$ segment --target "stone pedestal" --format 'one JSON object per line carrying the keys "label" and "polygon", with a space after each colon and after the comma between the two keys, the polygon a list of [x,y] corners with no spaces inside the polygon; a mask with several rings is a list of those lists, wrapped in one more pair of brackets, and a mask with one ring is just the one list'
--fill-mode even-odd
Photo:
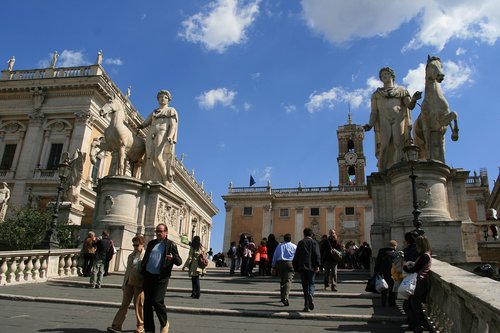
{"label": "stone pedestal", "polygon": [[126,263],[126,258],[132,251],[132,238],[137,235],[144,235],[147,242],[155,237],[155,227],[160,223],[164,223],[168,226],[169,232],[168,238],[176,243],[183,258],[187,257],[188,247],[180,242],[180,238],[176,228],[178,224],[180,206],[184,205],[184,200],[161,184],[148,182],[125,176],[109,176],[100,179],[96,190],[97,194],[94,216],[94,227],[98,236],[105,228],[110,232],[110,237],[120,250],[115,258],[115,270],[124,270]]}
{"label": "stone pedestal", "polygon": [[[475,236],[470,219],[465,212],[466,208],[465,191],[465,181],[469,172],[463,170],[451,169],[446,165],[437,161],[418,161],[414,167],[414,172],[416,176],[417,198],[421,212],[420,218],[423,223],[422,227],[432,246],[433,254],[442,260],[449,262],[463,262],[478,259],[477,248],[473,240]],[[373,173],[368,177],[368,189],[374,205],[374,223],[370,232],[372,245],[375,255],[379,248],[386,246],[389,240],[394,239],[403,245],[405,232],[414,230],[413,221],[413,208],[412,187],[410,178],[411,170],[410,165],[404,161],[383,172]]]}
{"label": "stone pedestal", "polygon": [[59,208],[59,213],[58,222],[66,222],[70,225],[81,225],[82,218],[86,215],[83,213],[84,207],[80,205],[75,205],[70,202],[63,202]]}

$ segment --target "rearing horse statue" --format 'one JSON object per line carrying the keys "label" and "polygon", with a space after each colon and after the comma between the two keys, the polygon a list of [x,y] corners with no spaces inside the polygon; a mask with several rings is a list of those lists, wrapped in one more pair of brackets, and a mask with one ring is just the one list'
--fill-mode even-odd
{"label": "rearing horse statue", "polygon": [[127,125],[125,110],[121,101],[118,98],[114,97],[100,109],[100,116],[105,117],[111,115],[110,123],[104,132],[104,138],[94,139],[91,150],[91,160],[94,164],[96,155],[101,151],[111,151],[113,155],[110,171],[110,175],[125,176],[128,162],[132,164],[131,172],[133,177],[137,177],[138,168],[142,165],[142,159],[145,152],[145,140],[132,132]]}
{"label": "rearing horse statue", "polygon": [[424,99],[421,106],[421,112],[414,125],[414,132],[415,144],[420,147],[419,158],[427,160],[437,160],[445,163],[444,152],[445,152],[444,145],[445,145],[444,136],[448,125],[452,131],[451,138],[454,142],[458,140],[458,134],[457,113],[450,111],[448,103],[443,94],[440,84],[445,77],[440,58],[433,56],[428,56],[425,74],[425,92]]}

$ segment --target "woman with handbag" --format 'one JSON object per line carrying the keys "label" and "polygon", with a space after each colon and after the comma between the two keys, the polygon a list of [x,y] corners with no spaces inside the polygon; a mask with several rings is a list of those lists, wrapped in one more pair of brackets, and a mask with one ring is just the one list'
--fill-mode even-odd
{"label": "woman with handbag", "polygon": [[393,290],[394,284],[394,280],[392,279],[391,272],[393,260],[397,257],[397,251],[396,253],[397,243],[395,240],[391,240],[387,247],[380,249],[378,253],[374,269],[375,274],[383,277],[383,278],[387,283],[388,289],[381,291],[381,302],[382,306],[386,306],[388,300],[389,306],[395,306],[396,293]]}
{"label": "woman with handbag", "polygon": [[407,316],[409,328],[415,332],[422,332],[424,328],[429,328],[424,316],[422,305],[425,300],[429,287],[429,274],[432,262],[430,244],[428,240],[425,236],[418,236],[415,241],[417,250],[419,255],[415,262],[407,262],[403,268],[406,273],[417,273],[417,281],[415,290],[413,295],[409,296],[408,302],[404,303],[404,309]]}
{"label": "woman with handbag", "polygon": [[204,276],[206,272],[205,267],[201,260],[200,256],[205,255],[201,243],[200,237],[195,235],[191,243],[188,257],[182,269],[183,271],[187,268],[189,269],[188,274],[192,281],[192,290],[191,297],[196,299],[200,298],[200,276]]}

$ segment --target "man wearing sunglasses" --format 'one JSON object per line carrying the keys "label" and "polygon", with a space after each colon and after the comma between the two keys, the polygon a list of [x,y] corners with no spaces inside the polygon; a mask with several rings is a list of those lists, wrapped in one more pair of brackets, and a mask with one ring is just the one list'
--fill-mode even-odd
{"label": "man wearing sunglasses", "polygon": [[153,308],[156,313],[161,327],[161,333],[168,333],[169,325],[166,308],[164,302],[165,293],[167,288],[173,265],[180,266],[182,263],[176,244],[167,238],[168,234],[168,229],[166,225],[162,223],[156,226],[156,238],[148,243],[145,255],[142,262],[142,267],[144,278],[143,288],[144,290],[144,328],[146,332],[155,332],[153,313]]}

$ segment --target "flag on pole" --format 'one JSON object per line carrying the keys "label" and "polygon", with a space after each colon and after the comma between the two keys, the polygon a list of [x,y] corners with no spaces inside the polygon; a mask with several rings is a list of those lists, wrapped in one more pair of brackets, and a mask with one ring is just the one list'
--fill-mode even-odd
{"label": "flag on pole", "polygon": [[256,183],[252,175],[250,175],[250,179],[249,183],[250,185],[249,184],[250,187],[254,185]]}

